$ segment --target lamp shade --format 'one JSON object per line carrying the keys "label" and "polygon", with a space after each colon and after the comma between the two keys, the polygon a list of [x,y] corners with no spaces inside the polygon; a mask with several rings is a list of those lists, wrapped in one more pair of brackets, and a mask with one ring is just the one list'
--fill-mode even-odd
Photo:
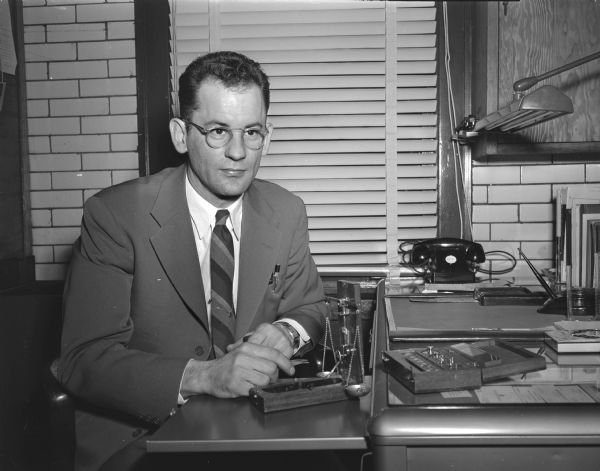
{"label": "lamp shade", "polygon": [[530,93],[521,97],[495,112],[490,114],[476,122],[474,130],[477,132],[487,131],[514,132],[545,121],[573,112],[573,105],[571,99],[556,88],[550,85],[545,85]]}

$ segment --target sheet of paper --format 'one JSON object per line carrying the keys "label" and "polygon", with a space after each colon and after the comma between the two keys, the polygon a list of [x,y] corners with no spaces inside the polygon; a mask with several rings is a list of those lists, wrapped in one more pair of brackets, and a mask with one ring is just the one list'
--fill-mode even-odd
{"label": "sheet of paper", "polygon": [[17,61],[15,48],[13,38],[11,18],[8,0],[0,0],[0,72],[15,75],[16,71]]}
{"label": "sheet of paper", "polygon": [[449,391],[441,392],[441,396],[445,398],[445,399],[466,398],[470,398],[471,396],[470,392],[466,390],[458,390],[456,391]]}
{"label": "sheet of paper", "polygon": [[475,391],[475,392],[481,404],[517,403],[521,403],[521,400],[512,386],[484,386]]}
{"label": "sheet of paper", "polygon": [[537,389],[536,393],[541,396],[546,403],[591,403],[595,402],[593,398],[586,394],[582,388],[578,385],[557,385],[553,387],[550,385],[536,385],[532,387]]}
{"label": "sheet of paper", "polygon": [[587,394],[583,388],[579,385],[571,385],[536,384],[527,386],[493,385],[486,385],[475,391],[479,401],[482,404],[517,403],[590,403],[596,402],[594,398]]}

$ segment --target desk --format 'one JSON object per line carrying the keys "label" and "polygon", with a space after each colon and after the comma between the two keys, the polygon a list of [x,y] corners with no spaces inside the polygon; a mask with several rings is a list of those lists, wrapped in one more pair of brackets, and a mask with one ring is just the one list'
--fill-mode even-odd
{"label": "desk", "polygon": [[[597,471],[600,467],[600,404],[475,404],[457,399],[450,404],[428,403],[427,399],[416,400],[411,404],[390,405],[389,387],[395,380],[386,374],[378,353],[373,372],[372,415],[368,429],[375,471],[507,471],[562,471],[570,469]],[[394,306],[401,319],[404,312],[410,327],[443,327],[431,323],[431,319],[442,319],[452,310],[450,322],[458,329],[476,325],[484,318],[491,318],[489,308],[473,303],[450,304],[436,303],[412,303],[407,299],[394,299]],[[379,352],[390,348],[385,309],[377,312],[374,325],[374,351]],[[553,323],[556,316],[540,318],[533,307],[510,307],[506,311],[520,312],[531,317],[535,323]]]}
{"label": "desk", "polygon": [[369,398],[355,399],[264,414],[254,407],[247,398],[229,399],[219,399],[207,396],[193,398],[186,404],[155,433],[147,441],[148,452],[207,452],[230,451],[265,451],[366,449],[365,437],[369,403]]}

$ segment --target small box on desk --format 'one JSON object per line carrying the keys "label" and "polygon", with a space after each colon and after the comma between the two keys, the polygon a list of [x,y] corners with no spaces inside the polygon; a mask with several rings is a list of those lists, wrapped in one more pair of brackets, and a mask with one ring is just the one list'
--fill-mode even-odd
{"label": "small box on desk", "polygon": [[349,397],[346,393],[342,378],[336,375],[325,378],[300,378],[284,379],[261,388],[251,388],[249,395],[251,402],[260,410],[265,413],[312,405],[339,401],[349,399]]}
{"label": "small box on desk", "polygon": [[545,369],[546,365],[544,357],[517,346],[493,339],[474,342],[462,342],[451,346],[435,344],[422,348],[384,351],[382,357],[386,370],[413,393],[423,393],[477,388],[488,382],[516,374]]}

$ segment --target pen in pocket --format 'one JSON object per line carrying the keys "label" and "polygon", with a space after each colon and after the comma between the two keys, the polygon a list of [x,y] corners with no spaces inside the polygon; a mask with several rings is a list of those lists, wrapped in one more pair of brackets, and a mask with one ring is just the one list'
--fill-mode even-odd
{"label": "pen in pocket", "polygon": [[277,287],[279,283],[279,279],[280,265],[276,264],[270,278],[269,283],[272,287],[273,291],[276,290]]}

